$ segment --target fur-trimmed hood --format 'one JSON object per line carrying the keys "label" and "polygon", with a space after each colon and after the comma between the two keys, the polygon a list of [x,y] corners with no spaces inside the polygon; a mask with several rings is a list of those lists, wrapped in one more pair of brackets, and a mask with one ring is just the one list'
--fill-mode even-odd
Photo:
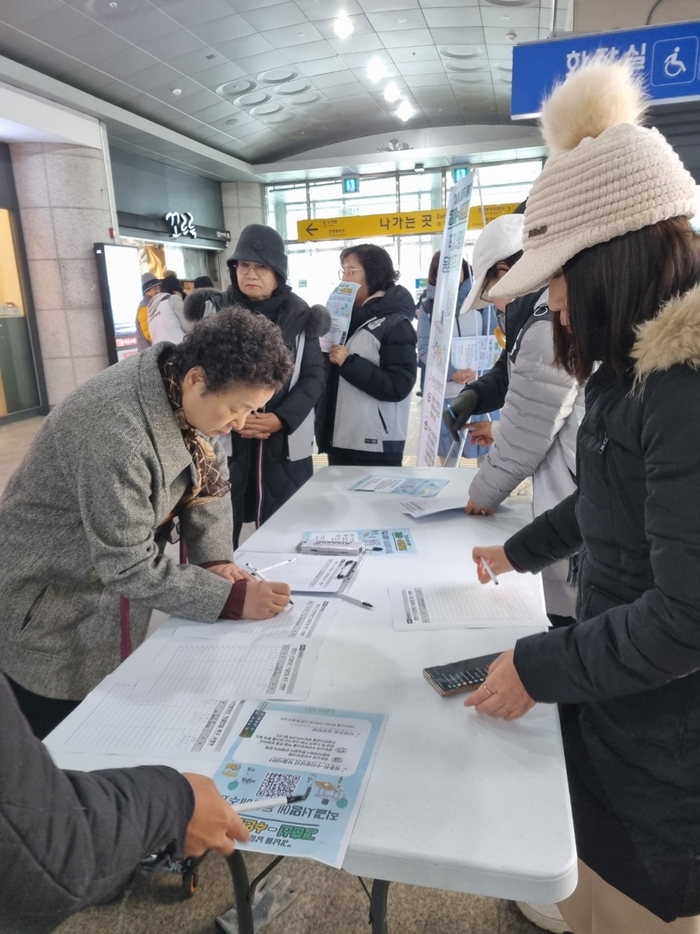
{"label": "fur-trimmed hood", "polygon": [[654,318],[641,325],[637,330],[637,338],[630,354],[635,362],[635,382],[638,386],[643,384],[652,372],[665,371],[676,365],[684,364],[695,368],[700,368],[700,284],[667,303]]}

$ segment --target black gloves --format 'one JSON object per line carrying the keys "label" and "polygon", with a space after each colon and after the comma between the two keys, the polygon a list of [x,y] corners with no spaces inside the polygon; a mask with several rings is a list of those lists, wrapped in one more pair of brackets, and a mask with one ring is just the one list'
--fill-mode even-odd
{"label": "black gloves", "polygon": [[460,439],[459,432],[469,419],[476,408],[479,400],[477,393],[473,390],[467,388],[460,393],[457,397],[451,400],[443,413],[443,420],[450,433],[451,436],[455,442],[459,443]]}

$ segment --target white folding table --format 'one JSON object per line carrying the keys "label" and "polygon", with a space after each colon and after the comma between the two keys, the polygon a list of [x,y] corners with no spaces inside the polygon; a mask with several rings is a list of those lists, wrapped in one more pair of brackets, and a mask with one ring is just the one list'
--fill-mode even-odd
{"label": "white folding table", "polygon": [[[401,495],[351,492],[349,486],[368,474],[396,476],[399,470],[330,467],[322,469],[244,544],[246,549],[271,552],[293,551],[305,531],[411,527],[419,553],[414,555],[366,556],[349,593],[374,603],[371,611],[343,602],[322,647],[308,703],[315,706],[387,713],[388,721],[343,865],[346,871],[375,879],[372,895],[373,931],[386,931],[386,892],[391,881],[545,904],[566,898],[576,886],[576,854],[557,708],[540,704],[518,721],[493,719],[462,707],[463,696],[441,698],[424,680],[422,668],[510,648],[518,638],[542,629],[508,628],[397,632],[392,629],[387,586],[429,584],[421,570],[428,562],[449,568],[454,581],[473,578],[472,546],[501,543],[530,520],[531,506],[511,498],[491,517],[478,517],[455,511],[416,521],[400,514]],[[60,767],[91,769],[143,763],[123,757],[68,754],[49,736],[47,745]],[[473,470],[402,468],[401,476],[450,478],[443,495],[463,494],[465,504]],[[243,858],[238,851],[230,861],[239,906],[241,932],[253,931],[246,899],[248,885]],[[143,665],[175,624],[167,621],[124,665]],[[523,574],[518,586],[535,588],[541,602],[540,579]],[[167,764],[191,772],[193,763],[170,760]]]}

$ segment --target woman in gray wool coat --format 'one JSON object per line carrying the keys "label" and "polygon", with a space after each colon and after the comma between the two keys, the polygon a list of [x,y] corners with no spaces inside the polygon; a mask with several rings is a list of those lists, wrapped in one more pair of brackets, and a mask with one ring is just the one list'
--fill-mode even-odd
{"label": "woman in gray wool coat", "polygon": [[[254,581],[232,561],[232,514],[226,459],[220,445],[212,440],[242,426],[249,414],[263,406],[291,375],[292,361],[278,328],[261,316],[234,308],[199,323],[179,346],[163,342],[104,371],[71,393],[46,419],[0,500],[0,665],[37,736],[46,735],[145,638],[152,608],[204,622],[245,617],[266,619],[282,611],[289,601],[289,588],[284,584]],[[177,518],[190,563],[181,564],[162,553]]]}

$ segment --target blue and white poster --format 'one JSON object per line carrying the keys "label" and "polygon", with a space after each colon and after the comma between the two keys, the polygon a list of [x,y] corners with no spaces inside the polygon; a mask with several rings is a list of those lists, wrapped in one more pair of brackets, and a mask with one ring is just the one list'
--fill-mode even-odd
{"label": "blue and white poster", "polygon": [[652,103],[671,103],[700,99],[700,22],[685,22],[591,35],[574,35],[556,39],[519,45],[514,48],[511,111],[513,120],[539,116],[542,103],[556,84],[564,80],[567,74],[601,51],[614,58],[627,57],[643,80],[646,91]]}
{"label": "blue and white poster", "polygon": [[240,720],[244,725],[214,777],[222,796],[232,805],[281,796],[305,795],[305,801],[245,813],[242,818],[250,833],[250,842],[240,848],[277,855],[288,855],[314,859],[337,868],[341,867],[370,773],[386,718],[384,714],[342,711],[281,703],[250,702]]}

